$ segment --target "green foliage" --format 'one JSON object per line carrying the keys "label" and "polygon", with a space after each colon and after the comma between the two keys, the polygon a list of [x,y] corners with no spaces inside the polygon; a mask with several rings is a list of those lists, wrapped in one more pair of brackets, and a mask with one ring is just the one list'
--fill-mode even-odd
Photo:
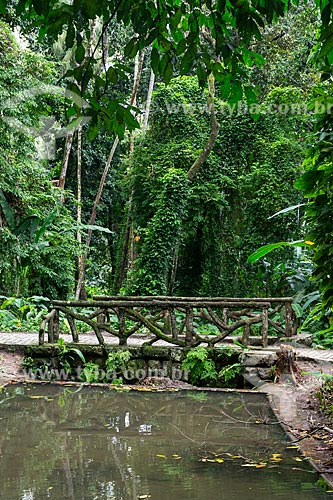
{"label": "green foliage", "polygon": [[330,328],[323,330],[316,331],[313,336],[313,345],[323,347],[327,349],[333,349],[333,329],[331,326]]}
{"label": "green foliage", "polygon": [[48,83],[56,82],[56,71],[54,65],[41,56],[19,46],[7,25],[0,22],[0,40],[6,47],[0,58],[0,86],[1,116],[19,121],[23,128],[27,127],[28,133],[11,128],[6,120],[0,120],[0,148],[3,153],[0,160],[0,250],[2,257],[0,264],[0,292],[4,295],[37,295],[65,297],[73,289],[75,257],[77,253],[76,245],[73,239],[73,221],[68,211],[60,205],[57,191],[52,187],[49,169],[44,161],[36,159],[36,150],[31,130],[38,129],[42,117],[59,113],[63,103],[58,102],[47,95],[33,96],[35,90]]}
{"label": "green foliage", "polygon": [[80,376],[82,381],[92,383],[106,382],[116,384],[122,383],[122,379],[121,375],[126,368],[126,366],[131,357],[131,353],[126,350],[119,350],[108,354],[103,370],[98,364],[91,361],[85,364]]}
{"label": "green foliage", "polygon": [[221,369],[218,374],[219,380],[223,387],[237,387],[238,380],[242,374],[243,370],[243,367],[241,363],[234,363],[226,366]]}
{"label": "green foliage", "polygon": [[168,172],[162,177],[162,189],[159,198],[156,200],[157,206],[156,212],[149,223],[145,234],[143,240],[140,256],[131,277],[133,281],[130,285],[130,292],[136,295],[158,295],[165,294],[167,289],[167,277],[172,265],[175,248],[177,244],[182,224],[182,220],[186,207],[188,191],[188,182],[185,173],[179,169],[170,168]]}
{"label": "green foliage", "polygon": [[238,362],[230,363],[230,359],[238,359],[239,354],[237,350],[230,346],[222,346],[217,349],[216,350],[219,361],[223,366],[219,371],[216,367],[216,362],[210,356],[206,348],[198,346],[189,350],[185,358],[182,363],[182,369],[189,371],[189,379],[192,384],[197,385],[211,386],[228,387],[235,387],[239,386],[243,369],[242,364]]}
{"label": "green foliage", "polygon": [[124,370],[126,366],[131,357],[131,353],[129,351],[125,350],[120,350],[113,352],[109,353],[105,364],[107,373],[108,372],[118,372]]}
{"label": "green foliage", "polygon": [[82,351],[77,348],[70,346],[61,338],[59,338],[58,343],[58,354],[61,359],[67,357],[68,354],[70,354],[70,359],[74,359],[71,355],[72,353],[77,355],[82,362],[85,363],[85,359],[83,354]]}
{"label": "green foliage", "polygon": [[189,379],[192,384],[197,385],[203,384],[206,385],[211,385],[215,383],[217,379],[218,375],[215,365],[214,361],[211,359],[209,359],[209,355],[207,350],[203,347],[196,347],[188,351],[186,357],[182,363],[182,369],[189,370]]}
{"label": "green foliage", "polygon": [[40,324],[42,320],[42,316],[48,311],[47,304],[49,300],[45,297],[35,296],[28,298],[10,297],[0,296],[1,303],[0,310],[0,331],[26,331],[30,332],[39,330]]}
{"label": "green foliage", "polygon": [[[309,123],[309,117],[294,115],[290,116],[267,113],[268,106],[288,102],[293,103],[301,99],[300,91],[294,88],[274,89],[258,110],[262,112],[259,121],[254,121],[248,113],[229,109],[226,104],[216,99],[220,132],[213,151],[188,187],[188,201],[182,219],[178,248],[174,249],[173,262],[168,264],[168,271],[163,270],[164,256],[169,256],[162,230],[155,234],[161,235],[157,243],[155,237],[148,238],[149,246],[145,245],[146,235],[154,235],[150,228],[159,221],[163,210],[161,206],[165,172],[177,166],[186,174],[206,142],[209,129],[209,117],[207,113],[205,92],[197,85],[195,78],[181,77],[171,81],[167,88],[160,84],[154,95],[151,127],[144,139],[136,148],[130,163],[132,170],[134,234],[140,235],[140,242],[134,246],[139,256],[137,263],[140,270],[146,280],[146,266],[161,264],[161,269],[147,274],[158,276],[150,286],[146,286],[143,290],[150,293],[163,293],[167,291],[182,295],[214,295],[231,296],[275,294],[279,284],[274,283],[273,277],[262,282],[268,270],[261,265],[254,267],[247,264],[247,255],[267,241],[278,241],[287,237],[292,239],[301,235],[301,224],[296,213],[267,220],[271,215],[287,206],[300,203],[300,196],[292,186],[297,177],[305,149],[300,138],[301,129]],[[270,269],[274,268],[282,256],[290,262],[294,254],[288,249],[270,258]],[[181,213],[182,205],[174,198],[174,211]],[[176,273],[174,287],[169,287],[171,271]],[[170,213],[170,201],[166,214]]]}
{"label": "green foliage", "polygon": [[81,373],[80,376],[81,381],[89,383],[96,383],[103,382],[103,380],[101,380],[101,375],[100,366],[92,361],[90,361],[85,364]]}
{"label": "green foliage", "polygon": [[321,409],[325,415],[329,417],[331,422],[333,418],[333,376],[327,376],[325,382],[323,386],[317,394],[317,395]]}
{"label": "green foliage", "polygon": [[316,126],[315,142],[309,152],[304,164],[306,169],[304,174],[295,184],[297,188],[302,190],[308,201],[306,212],[306,218],[309,225],[309,231],[306,238],[314,243],[313,248],[315,253],[313,258],[315,265],[313,276],[318,283],[322,296],[323,304],[328,311],[333,306],[333,271],[331,259],[333,248],[331,240],[332,226],[331,214],[333,206],[332,192],[333,152],[332,115],[330,111],[331,101],[331,85],[321,93],[318,101],[323,107],[323,113],[319,116]]}
{"label": "green foliage", "polygon": [[[187,3],[160,1],[157,7],[153,0],[138,4],[135,0],[130,0],[125,3],[105,0],[98,2],[82,0],[64,5],[52,2],[21,0],[16,4],[16,15],[21,17],[26,25],[39,28],[39,40],[46,36],[55,40],[65,31],[65,47],[72,50],[75,55],[76,67],[67,71],[66,75],[69,80],[74,76],[84,98],[92,103],[90,125],[93,137],[102,124],[122,137],[126,123],[130,130],[136,125],[128,107],[119,99],[108,100],[103,98],[116,81],[126,78],[127,68],[116,59],[104,74],[100,74],[99,51],[95,49],[88,59],[86,44],[81,33],[89,30],[89,23],[97,17],[103,20],[105,30],[116,20],[121,23],[132,33],[132,38],[127,41],[124,52],[126,57],[134,58],[139,51],[148,46],[152,46],[151,64],[156,75],[160,75],[165,84],[169,83],[174,73],[176,60],[181,75],[196,71],[200,85],[204,84],[211,71],[220,83],[224,96],[232,102],[240,101],[244,93],[249,100],[253,100],[253,91],[249,85],[244,85],[240,77],[244,67],[262,62],[262,57],[252,50],[250,43],[253,39],[261,40],[263,28],[283,16],[292,4],[286,0],[255,4],[248,2],[199,2],[195,0]],[[202,41],[201,31],[210,32],[215,42],[214,55],[208,43]],[[323,48],[327,49],[329,38],[324,32],[322,36]],[[325,15],[322,24],[327,24]],[[216,55],[222,61],[217,63]],[[7,10],[2,3],[2,11]]]}

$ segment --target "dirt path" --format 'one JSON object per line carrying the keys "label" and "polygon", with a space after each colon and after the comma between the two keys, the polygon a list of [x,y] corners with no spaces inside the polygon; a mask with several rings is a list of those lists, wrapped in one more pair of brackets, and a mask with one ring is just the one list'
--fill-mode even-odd
{"label": "dirt path", "polygon": [[[298,445],[301,452],[310,459],[315,467],[333,487],[333,418],[329,419],[322,414],[317,395],[324,379],[314,374],[322,371],[329,374],[333,374],[333,368],[331,362],[325,366],[313,362],[299,361],[298,365],[302,374],[298,378],[296,386],[290,380],[282,381],[278,384],[270,383],[264,383],[259,389],[268,393],[271,400],[273,410],[292,440]],[[25,376],[21,373],[22,354],[0,350],[0,386],[10,383],[22,382],[26,380]],[[166,389],[171,386],[162,382],[160,388]],[[190,387],[187,383],[184,387],[178,385],[179,389]],[[147,386],[148,380],[142,385]]]}

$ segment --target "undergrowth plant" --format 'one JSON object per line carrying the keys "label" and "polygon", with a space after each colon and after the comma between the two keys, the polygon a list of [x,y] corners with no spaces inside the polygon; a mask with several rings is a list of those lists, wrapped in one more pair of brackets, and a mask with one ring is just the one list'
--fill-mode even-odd
{"label": "undergrowth plant", "polygon": [[323,386],[319,391],[317,395],[321,409],[322,409],[323,413],[329,417],[331,422],[333,422],[333,376],[328,376]]}
{"label": "undergrowth plant", "polygon": [[207,350],[203,347],[198,346],[192,349],[187,353],[186,357],[182,363],[182,368],[185,370],[189,370],[189,379],[192,384],[197,385],[201,383],[208,385],[216,382],[218,377],[218,373],[216,369],[214,361],[211,359],[209,359],[209,354]]}
{"label": "undergrowth plant", "polygon": [[224,387],[237,387],[242,373],[242,364],[238,362],[238,351],[231,346],[223,345],[216,348],[217,361],[219,366],[224,365],[220,370],[217,368],[216,363],[210,356],[209,351],[203,347],[195,347],[188,352],[182,364],[182,368],[189,371],[189,380],[194,385],[200,385]]}
{"label": "undergrowth plant", "polygon": [[43,316],[47,311],[47,304],[50,300],[48,298],[40,296],[33,296],[28,298],[0,296],[1,305],[0,306],[0,331],[38,331]]}

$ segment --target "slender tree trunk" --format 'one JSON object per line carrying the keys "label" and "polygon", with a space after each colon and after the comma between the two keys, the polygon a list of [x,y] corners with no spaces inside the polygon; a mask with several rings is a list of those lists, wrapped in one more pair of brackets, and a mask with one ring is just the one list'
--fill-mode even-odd
{"label": "slender tree trunk", "polygon": [[[77,145],[77,204],[78,202],[77,209],[77,222],[78,226],[77,233],[77,240],[80,245],[82,244],[82,235],[80,227],[82,223],[82,131],[81,126],[78,130]],[[78,276],[82,275],[82,271],[81,271],[84,260],[83,254],[78,255]],[[77,287],[75,298],[79,300],[79,294],[80,289]]]}
{"label": "slender tree trunk", "polygon": [[[138,52],[135,58],[134,77],[134,81],[136,81],[138,74],[140,62],[139,55],[139,53]],[[130,135],[129,148],[129,154],[131,154],[133,152],[134,148],[134,130],[133,130]],[[133,101],[133,106],[136,106],[137,103],[136,94]],[[143,55],[143,53],[141,53],[141,58]]]}
{"label": "slender tree trunk", "polygon": [[145,134],[148,126],[151,104],[153,89],[154,89],[155,77],[153,70],[151,70],[149,85],[147,96],[146,106],[145,111],[143,124],[142,129],[143,134]]}
{"label": "slender tree trunk", "polygon": [[[128,205],[128,215],[124,232],[123,244],[120,261],[119,270],[114,289],[114,293],[118,294],[125,278],[126,268],[126,263],[129,270],[131,268],[134,258],[134,242],[132,222],[132,207],[133,193],[132,191]],[[154,88],[155,76],[154,72],[151,70],[149,85],[147,96],[143,125],[142,123],[142,133],[145,134],[148,126],[151,104],[153,89]],[[133,152],[134,146],[134,135],[133,140],[130,145],[130,152]]]}
{"label": "slender tree trunk", "polygon": [[66,179],[69,160],[71,150],[73,141],[74,134],[74,130],[71,130],[71,131],[67,133],[66,139],[63,159],[62,164],[61,171],[59,179],[60,199],[61,203],[64,203],[64,191]]}
{"label": "slender tree trunk", "polygon": [[[116,137],[113,144],[108,158],[105,165],[100,182],[93,206],[89,223],[89,225],[93,225],[96,219],[97,211],[109,169],[111,164],[116,150],[119,143],[119,137]],[[86,245],[85,253],[83,257],[83,262],[79,274],[76,295],[77,296],[81,297],[84,289],[84,279],[86,264],[88,250],[90,246],[92,234],[92,230],[88,229],[85,245]],[[132,106],[135,100],[137,93],[140,81],[142,71],[144,56],[144,51],[142,51],[139,62],[139,66],[136,78],[135,77],[133,87],[132,94],[130,100],[130,105]]]}

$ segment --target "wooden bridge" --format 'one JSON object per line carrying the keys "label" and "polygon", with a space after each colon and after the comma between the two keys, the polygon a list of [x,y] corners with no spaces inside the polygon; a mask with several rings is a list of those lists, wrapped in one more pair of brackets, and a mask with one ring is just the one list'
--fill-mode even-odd
{"label": "wooden bridge", "polygon": [[101,345],[105,344],[103,332],[107,332],[119,339],[119,345],[127,345],[128,338],[135,334],[150,334],[146,345],[151,345],[160,340],[183,347],[203,344],[212,347],[228,337],[241,334],[243,345],[248,345],[249,335],[255,333],[261,336],[263,348],[268,346],[268,335],[291,337],[297,333],[297,319],[292,306],[293,299],[289,297],[267,298],[194,297],[148,296],[144,297],[132,296],[94,296],[92,300],[80,301],[52,301],[49,312],[44,316],[39,333],[39,345],[43,344],[47,332],[47,342],[52,343],[57,342],[60,332],[61,321],[67,320],[74,342],[79,342],[79,330],[83,328],[93,331]]}

